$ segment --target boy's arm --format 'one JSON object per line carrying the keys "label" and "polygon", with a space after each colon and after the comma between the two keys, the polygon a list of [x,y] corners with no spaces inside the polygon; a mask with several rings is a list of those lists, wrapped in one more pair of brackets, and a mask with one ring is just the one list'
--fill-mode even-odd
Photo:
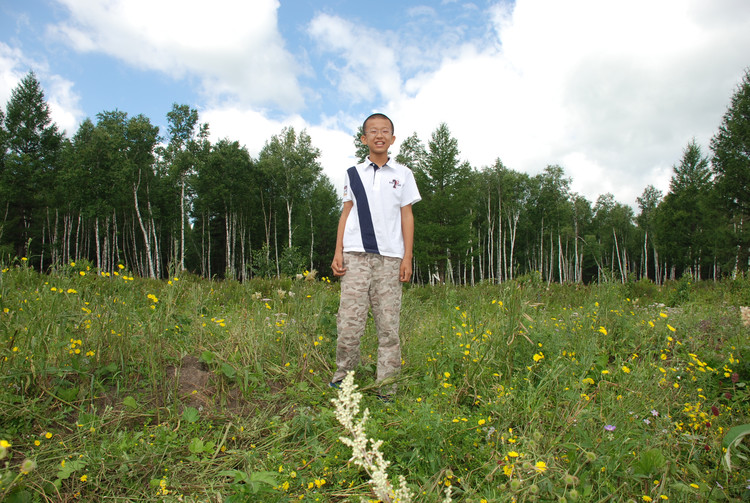
{"label": "boy's arm", "polygon": [[404,246],[404,256],[401,262],[400,269],[400,282],[406,282],[410,281],[412,274],[413,245],[414,227],[414,219],[411,205],[408,205],[401,207],[401,223]]}
{"label": "boy's arm", "polygon": [[336,242],[333,261],[331,266],[334,276],[342,276],[345,274],[346,270],[343,263],[343,237],[348,216],[353,206],[353,201],[344,201],[342,212],[338,224]]}

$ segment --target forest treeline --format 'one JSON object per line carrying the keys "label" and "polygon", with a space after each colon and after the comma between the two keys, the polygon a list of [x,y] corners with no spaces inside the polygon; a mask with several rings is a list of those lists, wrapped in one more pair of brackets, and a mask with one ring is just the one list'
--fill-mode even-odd
{"label": "forest treeline", "polygon": [[[114,110],[83,121],[69,138],[52,121],[42,87],[32,72],[17,85],[0,117],[0,264],[21,261],[43,272],[80,261],[107,274],[124,267],[140,276],[162,278],[186,269],[200,276],[239,279],[299,274],[314,269],[329,274],[341,199],[319,163],[320,153],[305,130],[288,127],[268,139],[256,159],[237,141],[222,139],[214,143],[209,140],[209,125],[200,122],[197,110],[175,103],[167,116],[167,131],[161,132],[147,117]],[[471,285],[481,281],[499,282],[524,277],[550,282],[622,281],[648,279],[658,283],[674,278],[715,279],[747,273],[750,263],[750,236],[747,219],[750,214],[750,70],[746,72],[730,100],[721,124],[706,151],[693,139],[676,162],[667,194],[649,185],[637,200],[639,212],[604,193],[594,203],[571,190],[571,180],[560,165],[550,165],[534,176],[509,169],[498,159],[492,166],[476,167],[461,161],[458,143],[445,123],[439,125],[426,143],[414,133],[403,141],[395,159],[413,169],[423,200],[414,207],[416,224],[413,280],[419,283],[445,282]],[[359,159],[365,155],[356,133],[352,150]]]}

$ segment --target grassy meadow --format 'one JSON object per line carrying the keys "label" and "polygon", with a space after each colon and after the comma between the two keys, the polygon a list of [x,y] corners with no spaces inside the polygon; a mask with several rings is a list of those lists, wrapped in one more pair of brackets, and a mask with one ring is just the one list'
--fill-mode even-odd
{"label": "grassy meadow", "polygon": [[[391,480],[403,474],[418,502],[443,502],[448,485],[456,502],[546,501],[747,501],[750,497],[750,467],[744,425],[750,424],[750,327],[744,326],[738,306],[750,306],[750,279],[692,284],[685,280],[660,287],[647,283],[549,286],[529,277],[501,285],[405,287],[402,311],[403,370],[393,402],[379,401],[374,385],[377,344],[373,322],[369,322],[355,381],[363,395],[361,406],[369,409],[367,436],[380,440]],[[106,276],[83,264],[70,264],[49,275],[41,275],[19,263],[3,266],[0,278],[0,501],[332,502],[374,500],[366,473],[349,461],[352,450],[338,439],[345,434],[330,403],[337,393],[327,385],[334,366],[339,285],[324,278],[217,282],[182,274],[164,282],[134,277],[125,269]],[[725,445],[733,439],[727,466]]]}

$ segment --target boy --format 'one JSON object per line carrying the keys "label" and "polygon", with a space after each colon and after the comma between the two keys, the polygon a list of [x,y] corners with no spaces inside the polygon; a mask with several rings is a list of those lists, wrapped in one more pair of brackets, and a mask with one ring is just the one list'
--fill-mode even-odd
{"label": "boy", "polygon": [[333,275],[341,277],[341,293],[337,324],[338,335],[336,359],[337,368],[329,386],[338,387],[348,372],[355,370],[360,358],[360,339],[364,333],[368,311],[371,306],[378,335],[377,383],[397,374],[401,366],[399,323],[401,300],[401,282],[408,282],[412,274],[412,262],[414,223],[412,205],[421,199],[412,171],[390,159],[388,150],[395,140],[393,122],[384,114],[374,113],[363,122],[363,134],[360,139],[369,149],[369,155],[364,162],[347,170],[343,198],[343,210],[338,224],[336,245],[332,266]]}

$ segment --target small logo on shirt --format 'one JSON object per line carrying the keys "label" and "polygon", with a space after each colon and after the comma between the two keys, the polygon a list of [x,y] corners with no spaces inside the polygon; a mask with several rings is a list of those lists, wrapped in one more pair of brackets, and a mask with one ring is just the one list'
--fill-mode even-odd
{"label": "small logo on shirt", "polygon": [[345,185],[343,189],[343,194],[345,197],[348,193],[348,186]]}
{"label": "small logo on shirt", "polygon": [[394,189],[395,189],[402,185],[400,181],[398,179],[394,179],[389,182],[390,183],[392,184]]}

